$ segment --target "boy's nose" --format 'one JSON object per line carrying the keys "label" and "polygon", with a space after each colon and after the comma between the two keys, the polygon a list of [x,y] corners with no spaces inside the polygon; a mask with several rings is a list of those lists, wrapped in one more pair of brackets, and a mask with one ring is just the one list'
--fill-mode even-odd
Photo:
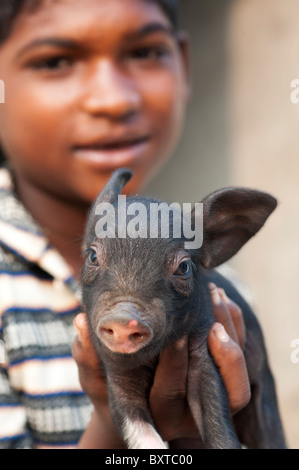
{"label": "boy's nose", "polygon": [[121,67],[111,61],[105,60],[100,63],[90,72],[90,76],[87,84],[85,84],[85,92],[83,98],[83,106],[85,111],[91,114],[97,115],[101,115],[115,119],[123,119],[137,112],[140,106],[141,98],[136,85],[133,80],[125,70],[121,70]]}

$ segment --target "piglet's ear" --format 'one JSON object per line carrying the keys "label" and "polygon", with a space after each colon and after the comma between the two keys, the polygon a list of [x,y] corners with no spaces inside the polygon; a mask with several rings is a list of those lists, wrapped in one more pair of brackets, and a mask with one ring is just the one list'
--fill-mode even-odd
{"label": "piglet's ear", "polygon": [[122,168],[115,171],[114,172],[105,186],[98,196],[94,204],[95,207],[98,203],[107,202],[113,204],[117,199],[125,185],[126,185],[133,175],[132,171],[126,168]]}
{"label": "piglet's ear", "polygon": [[269,194],[254,190],[243,188],[228,188],[217,191],[206,197],[203,201],[203,244],[200,251],[200,262],[205,268],[210,269],[216,267],[225,262],[235,255],[244,244],[261,229],[269,216],[277,206],[277,200]]}
{"label": "piglet's ear", "polygon": [[82,250],[84,251],[95,237],[95,228],[97,220],[96,213],[96,208],[99,204],[103,203],[107,203],[114,204],[116,201],[122,190],[127,183],[133,176],[133,172],[129,169],[125,168],[122,168],[115,171],[111,176],[109,180],[99,194],[96,200],[93,204],[89,213],[85,229],[85,233],[82,246]]}

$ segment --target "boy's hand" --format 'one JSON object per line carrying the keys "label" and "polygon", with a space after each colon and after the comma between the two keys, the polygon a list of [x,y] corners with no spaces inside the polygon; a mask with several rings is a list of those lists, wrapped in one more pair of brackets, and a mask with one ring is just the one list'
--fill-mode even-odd
{"label": "boy's hand", "polygon": [[[160,434],[165,441],[176,441],[176,446],[192,446],[191,441],[182,441],[182,439],[198,439],[198,433],[187,404],[186,395],[186,390],[188,363],[188,348],[187,339],[183,339],[163,352],[160,357],[150,395],[150,406],[153,418]],[[244,356],[242,350],[245,343],[245,330],[242,313],[238,306],[227,297],[224,291],[211,284],[210,288],[216,322],[211,328],[208,338],[208,347],[219,369],[227,391],[232,415],[247,405],[250,398],[250,388]],[[104,374],[89,337],[86,315],[82,313],[75,318],[74,323],[78,335],[73,344],[73,355],[78,365],[80,382],[84,390],[94,404],[95,410],[92,421],[93,430],[84,440],[84,447],[113,448],[124,447],[112,422],[109,410],[106,384]],[[93,435],[97,429],[99,437],[89,442],[89,435]],[[195,445],[200,445],[196,440]]]}
{"label": "boy's hand", "polygon": [[[152,414],[156,422],[158,430],[166,441],[180,440],[172,444],[178,447],[199,447],[198,434],[186,401],[186,389],[188,362],[188,348],[185,340],[173,345],[162,353],[157,367],[153,386],[151,390],[150,401]],[[209,333],[208,340],[209,351],[218,367],[227,391],[231,411],[233,415],[247,405],[251,397],[250,386],[243,351],[246,339],[246,335],[242,312],[238,306],[226,296],[224,291],[211,284],[210,289],[214,314],[217,321],[212,327]],[[187,439],[198,439],[193,442]],[[182,435],[185,438],[183,442]]]}

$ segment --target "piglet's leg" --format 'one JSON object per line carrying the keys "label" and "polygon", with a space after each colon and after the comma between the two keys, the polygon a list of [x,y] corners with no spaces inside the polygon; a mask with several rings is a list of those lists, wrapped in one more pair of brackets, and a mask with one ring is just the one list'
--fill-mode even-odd
{"label": "piglet's leg", "polygon": [[188,402],[194,419],[201,434],[205,448],[220,449],[233,449],[240,448],[240,444],[233,428],[229,411],[229,406],[225,389],[215,365],[209,355],[205,343],[199,347],[191,348],[190,354],[188,380]]}
{"label": "piglet's leg", "polygon": [[159,435],[151,424],[143,421],[131,419],[127,417],[124,420],[123,430],[124,438],[127,444],[130,449],[166,449],[167,447]]}
{"label": "piglet's leg", "polygon": [[151,381],[151,375],[146,371],[139,369],[138,374],[134,372],[123,374],[119,372],[107,377],[109,398],[111,413],[116,426],[121,434],[122,438],[130,449],[163,449],[167,448],[162,439],[154,427],[147,401],[148,392]]}

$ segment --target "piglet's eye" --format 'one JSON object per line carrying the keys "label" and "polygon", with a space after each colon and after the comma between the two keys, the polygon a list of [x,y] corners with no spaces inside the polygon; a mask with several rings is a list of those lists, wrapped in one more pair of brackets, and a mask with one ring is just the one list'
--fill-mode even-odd
{"label": "piglet's eye", "polygon": [[182,261],[179,266],[177,270],[174,273],[175,276],[188,277],[191,271],[190,262],[188,261]]}
{"label": "piglet's eye", "polygon": [[98,265],[98,259],[97,252],[93,249],[89,249],[88,252],[89,253],[88,260],[90,264],[94,265]]}

